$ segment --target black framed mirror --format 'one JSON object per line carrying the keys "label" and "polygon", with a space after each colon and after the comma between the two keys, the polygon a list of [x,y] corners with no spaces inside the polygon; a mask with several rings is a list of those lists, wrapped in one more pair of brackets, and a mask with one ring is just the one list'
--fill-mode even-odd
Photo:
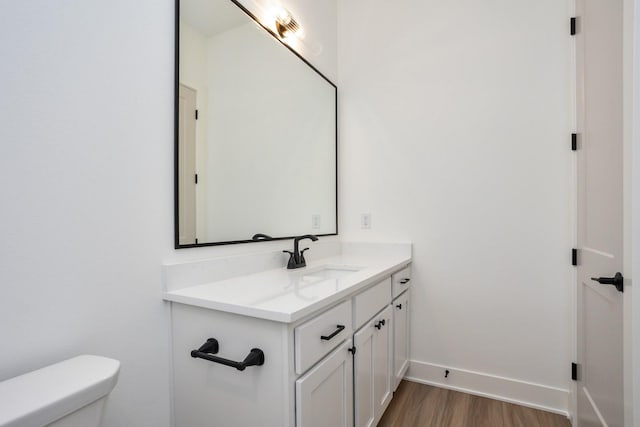
{"label": "black framed mirror", "polygon": [[334,235],[338,233],[337,206],[337,87],[279,37],[269,23],[260,23],[254,15],[236,0],[176,0],[175,77],[175,248],[183,248],[284,239],[303,234]]}

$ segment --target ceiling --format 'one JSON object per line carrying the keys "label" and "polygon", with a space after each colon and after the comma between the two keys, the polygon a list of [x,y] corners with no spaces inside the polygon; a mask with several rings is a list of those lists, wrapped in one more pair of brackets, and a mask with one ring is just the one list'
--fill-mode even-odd
{"label": "ceiling", "polygon": [[232,29],[247,22],[248,17],[242,10],[229,0],[180,0],[180,11],[181,19],[191,26],[196,30],[206,37],[210,37]]}

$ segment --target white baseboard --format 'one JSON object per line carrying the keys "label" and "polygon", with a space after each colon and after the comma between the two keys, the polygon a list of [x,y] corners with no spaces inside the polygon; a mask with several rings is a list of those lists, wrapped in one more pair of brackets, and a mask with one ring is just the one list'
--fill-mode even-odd
{"label": "white baseboard", "polygon": [[[563,415],[569,417],[569,390],[560,389],[543,385],[456,368],[411,360],[405,379],[411,381],[453,390],[512,403]],[[445,380],[444,376],[445,370],[451,371]]]}

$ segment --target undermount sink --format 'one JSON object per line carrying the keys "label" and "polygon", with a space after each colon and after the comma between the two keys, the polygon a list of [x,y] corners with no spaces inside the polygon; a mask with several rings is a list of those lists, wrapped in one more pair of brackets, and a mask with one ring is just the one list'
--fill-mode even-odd
{"label": "undermount sink", "polygon": [[323,266],[314,268],[310,271],[304,272],[302,278],[306,281],[311,280],[315,281],[320,280],[334,279],[338,279],[354,273],[362,269],[360,267],[348,266],[332,266]]}

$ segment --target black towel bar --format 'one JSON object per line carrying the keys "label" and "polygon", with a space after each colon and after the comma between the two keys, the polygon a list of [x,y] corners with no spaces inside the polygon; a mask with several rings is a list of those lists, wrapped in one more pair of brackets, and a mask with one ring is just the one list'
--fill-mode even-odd
{"label": "black towel bar", "polygon": [[244,360],[240,362],[234,361],[216,356],[215,355],[219,350],[219,346],[218,341],[214,338],[209,338],[199,349],[190,351],[193,358],[199,358],[218,363],[235,368],[240,371],[244,371],[248,366],[259,366],[263,365],[265,360],[264,353],[261,349],[253,348]]}

